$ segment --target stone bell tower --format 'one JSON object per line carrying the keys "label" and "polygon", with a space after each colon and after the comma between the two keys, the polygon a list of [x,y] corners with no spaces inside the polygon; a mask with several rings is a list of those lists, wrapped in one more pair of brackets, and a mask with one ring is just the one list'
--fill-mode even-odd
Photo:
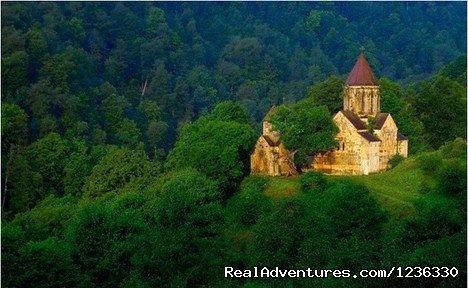
{"label": "stone bell tower", "polygon": [[366,121],[370,117],[375,117],[380,111],[380,91],[378,82],[374,76],[372,71],[362,51],[356,63],[350,73],[345,83],[344,92],[344,101],[343,105],[344,109],[356,113],[362,120]]}

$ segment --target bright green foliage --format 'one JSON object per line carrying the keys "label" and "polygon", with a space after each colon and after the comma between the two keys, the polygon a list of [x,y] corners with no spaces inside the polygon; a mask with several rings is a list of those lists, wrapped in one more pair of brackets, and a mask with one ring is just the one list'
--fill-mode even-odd
{"label": "bright green foliage", "polygon": [[433,175],[441,165],[442,163],[442,158],[440,154],[438,153],[425,153],[427,154],[423,154],[419,155],[417,159],[419,166],[425,175]]}
{"label": "bright green foliage", "polygon": [[467,69],[466,65],[467,61],[467,56],[465,55],[461,55],[454,61],[440,70],[438,74],[442,76],[448,77],[450,79],[456,81],[465,88],[467,85]]}
{"label": "bright green foliage", "polygon": [[110,84],[106,83],[101,88],[104,94],[109,94],[102,103],[102,110],[105,121],[106,126],[109,132],[116,133],[120,130],[124,120],[124,115],[125,111],[129,105],[127,101],[123,96],[117,95],[115,89]]}
{"label": "bright green foliage", "polygon": [[291,108],[284,106],[280,106],[276,114],[271,117],[271,121],[276,129],[281,131],[283,142],[286,148],[290,150],[296,150],[301,149],[306,154],[312,154],[321,151],[326,151],[330,148],[336,146],[336,141],[333,136],[338,132],[337,126],[333,123],[332,118],[328,110],[325,106],[317,106],[312,99],[307,99],[299,102]]}
{"label": "bright green foliage", "polygon": [[446,158],[456,158],[465,159],[466,161],[467,153],[467,143],[466,139],[458,138],[453,141],[447,143],[443,146],[442,146],[440,150],[443,157]]}
{"label": "bright green foliage", "polygon": [[314,85],[308,90],[308,97],[311,97],[318,106],[325,105],[331,113],[335,113],[342,109],[343,109],[343,88],[344,82],[342,78],[336,76],[332,76],[322,82]]}
{"label": "bright green foliage", "polygon": [[68,161],[69,154],[71,150],[70,143],[66,140],[61,138],[59,134],[53,132],[42,138],[28,147],[27,152],[30,165],[33,170],[38,172],[41,176],[45,191],[48,194],[64,194],[63,180],[65,176],[65,171],[64,169]]}
{"label": "bright green foliage", "polygon": [[301,175],[300,182],[304,190],[309,190],[309,189],[317,191],[322,191],[327,188],[326,187],[327,183],[325,178],[323,174],[314,170],[311,170],[306,173]]}
{"label": "bright green foliage", "polygon": [[150,181],[153,176],[158,172],[158,165],[149,161],[147,156],[143,150],[142,146],[138,146],[136,150],[131,150],[125,147],[119,148],[112,146],[107,149],[107,153],[92,170],[91,174],[85,180],[83,188],[83,194],[88,197],[98,197],[108,192],[117,190],[124,187],[128,183],[141,181],[146,182]]}
{"label": "bright green foliage", "polygon": [[242,108],[238,103],[230,102],[220,102],[214,109],[211,113],[208,119],[229,122],[234,121],[232,122],[237,122],[243,124],[247,124],[247,119],[245,114]]}
{"label": "bright green foliage", "polygon": [[[158,217],[157,222],[164,226],[168,226],[191,225],[196,223],[187,222],[187,220],[194,221],[198,221],[197,218],[186,218],[192,209],[196,209],[197,205],[206,205],[209,210],[210,203],[219,201],[221,196],[214,181],[208,179],[200,173],[193,169],[189,169],[171,173],[165,180],[161,188],[162,192],[162,196],[159,204],[157,213]],[[201,214],[196,217],[201,217],[205,215]]]}
{"label": "bright green foliage", "polygon": [[100,159],[98,151],[98,146],[95,146],[94,153],[89,153],[88,148],[82,142],[78,142],[73,152],[69,156],[69,160],[66,164],[64,168],[65,176],[63,180],[64,184],[64,190],[65,194],[76,195],[80,195],[81,191],[85,178],[90,174],[93,167]]}
{"label": "bright green foliage", "polygon": [[466,117],[467,113],[466,106],[466,97],[467,93],[466,88],[455,82],[445,77],[438,76],[431,80],[424,82],[418,89],[419,94],[411,100],[424,126],[424,133],[428,142],[433,148],[437,148],[441,146],[446,142],[453,140],[458,137],[466,137]]}
{"label": "bright green foliage", "polygon": [[[466,140],[445,143],[458,137],[466,138],[466,56],[466,23],[466,10],[462,2],[406,3],[293,3],[165,3],[161,2],[63,3],[40,1],[1,3],[2,121],[2,287],[393,287],[466,287],[466,178]],[[327,177],[310,172],[299,178],[249,177],[249,158],[256,136],[247,123],[256,129],[271,106],[280,103],[292,105],[304,98],[311,84],[309,101],[324,109],[300,102],[296,107],[284,108],[285,132],[293,134],[302,164],[309,153],[332,147],[333,130],[325,105],[332,114],[342,108],[342,83],[355,61],[362,44],[376,76],[400,81],[381,80],[382,111],[391,113],[401,132],[409,137],[410,154],[442,146],[441,150],[415,160],[409,159],[386,173],[348,177]],[[458,278],[402,279],[223,279],[223,266],[245,267],[262,264],[321,268],[371,269],[398,266],[456,266],[460,271]],[[165,175],[159,175],[159,162],[170,152]],[[374,199],[393,216],[387,221]],[[365,184],[367,189],[347,183],[343,179]],[[326,127],[309,127],[316,121]],[[427,204],[414,204],[419,197]]]}
{"label": "bright green foliage", "polygon": [[388,164],[390,168],[393,168],[402,163],[405,159],[404,157],[399,154],[393,156],[389,159]]}
{"label": "bright green foliage", "polygon": [[137,126],[137,124],[132,120],[125,118],[121,123],[119,129],[116,134],[116,136],[119,142],[124,146],[131,147],[129,148],[134,148],[140,143],[141,137],[141,132]]}
{"label": "bright green foliage", "polygon": [[422,136],[423,130],[423,126],[413,106],[403,97],[405,92],[401,91],[400,84],[393,82],[386,78],[382,78],[379,80],[381,95],[381,111],[387,113],[391,114],[398,127],[399,131],[408,137],[410,145],[409,144],[410,154],[420,150],[424,147],[424,140]]}
{"label": "bright green foliage", "polygon": [[41,241],[46,239],[51,236],[59,237],[63,236],[63,233],[68,224],[69,220],[73,218],[76,213],[77,199],[69,195],[59,198],[53,195],[50,195],[38,204],[32,209],[26,213],[17,214],[15,218],[11,223],[12,226],[20,226],[28,236],[28,239],[36,241]]}
{"label": "bright green foliage", "polygon": [[267,213],[270,209],[271,204],[268,198],[264,195],[263,190],[267,183],[267,179],[262,177],[255,176],[251,176],[244,179],[241,184],[238,192],[229,200],[227,208],[229,217],[228,222],[233,223],[238,223],[246,226],[250,226],[256,223],[261,215]]}
{"label": "bright green foliage", "polygon": [[201,118],[192,124],[186,125],[182,130],[174,148],[168,156],[168,160],[166,164],[166,169],[179,169],[187,167],[192,167],[205,174],[210,178],[219,182],[223,191],[227,192],[232,191],[236,184],[240,182],[243,176],[249,172],[249,157],[255,140],[252,128],[246,124],[242,124],[237,122],[211,121],[205,118]]}

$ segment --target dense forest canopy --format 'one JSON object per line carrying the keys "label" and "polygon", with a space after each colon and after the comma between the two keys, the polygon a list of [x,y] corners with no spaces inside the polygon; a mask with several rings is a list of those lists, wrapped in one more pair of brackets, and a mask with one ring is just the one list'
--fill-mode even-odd
{"label": "dense forest canopy", "polygon": [[[9,287],[332,287],[434,287],[466,287],[466,29],[466,2],[53,2],[1,2],[2,263],[2,285]],[[401,132],[408,136],[411,160],[392,159],[395,168],[384,174],[352,179],[331,178],[313,171],[293,180],[249,176],[249,158],[264,116],[273,105],[282,104],[277,122],[293,140],[288,147],[314,152],[334,145],[331,115],[342,108],[342,88],[347,74],[363,49],[381,86],[382,111],[391,113]],[[264,265],[286,268],[310,267],[340,269],[389,268],[393,266],[453,266],[459,269],[458,278],[381,279],[305,279],[269,280],[223,279],[223,265],[241,268]],[[302,127],[304,119],[316,119],[324,125]],[[295,137],[305,131],[309,137]]]}
{"label": "dense forest canopy", "polygon": [[[360,50],[364,49],[376,75],[403,83],[426,78],[464,53],[466,49],[466,10],[463,3],[412,2],[386,3],[307,2],[291,3],[270,3],[238,2],[232,3],[134,2],[70,3],[38,2],[34,3],[2,3],[2,101],[17,104],[28,114],[29,143],[53,131],[85,137],[95,144],[113,143],[118,145],[142,139],[152,154],[155,146],[167,150],[173,145],[177,129],[211,109],[220,101],[229,100],[238,101],[248,114],[251,124],[258,122],[274,103],[294,103],[306,96],[307,88],[334,75],[344,75],[349,72]],[[143,109],[148,106],[156,106],[151,112]],[[130,131],[117,133],[123,129]]]}

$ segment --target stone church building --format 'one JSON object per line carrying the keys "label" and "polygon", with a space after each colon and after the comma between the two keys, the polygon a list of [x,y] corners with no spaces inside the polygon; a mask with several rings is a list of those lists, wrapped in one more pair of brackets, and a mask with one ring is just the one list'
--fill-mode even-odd
{"label": "stone church building", "polygon": [[[388,160],[393,156],[399,154],[406,158],[408,154],[408,139],[399,132],[396,124],[390,114],[380,112],[380,87],[363,53],[361,53],[346,81],[344,86],[343,109],[334,115],[333,119],[339,129],[336,138],[339,144],[336,148],[322,153],[318,153],[310,157],[310,168],[329,174],[342,175],[358,175],[381,172],[388,168]],[[268,118],[277,110],[274,106],[263,120],[263,132],[257,141],[254,152],[251,156],[251,174],[260,174],[274,176],[290,176],[298,173],[293,161],[293,155],[282,145],[280,132],[273,130]],[[374,127],[369,127],[371,122],[375,123]]]}

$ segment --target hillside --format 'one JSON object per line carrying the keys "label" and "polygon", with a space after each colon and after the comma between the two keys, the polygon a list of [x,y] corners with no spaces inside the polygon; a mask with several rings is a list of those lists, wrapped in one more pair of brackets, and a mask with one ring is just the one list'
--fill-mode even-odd
{"label": "hillside", "polygon": [[[425,153],[410,157],[401,164],[394,168],[382,173],[367,175],[337,176],[325,176],[326,181],[332,185],[347,182],[364,185],[369,192],[369,195],[374,199],[386,210],[391,212],[392,216],[398,219],[402,219],[409,216],[415,212],[415,202],[422,199],[430,201],[442,201],[448,198],[435,192],[437,181],[432,175],[426,175],[420,165],[421,158],[428,157],[432,157],[438,153],[436,151],[431,153]],[[300,177],[267,177],[267,181],[264,188],[263,193],[267,196],[274,200],[279,200],[297,197],[304,192],[300,182]]]}
{"label": "hillside", "polygon": [[[66,2],[1,2],[1,287],[97,287],[101,288],[200,287],[466,287],[466,137],[467,133],[466,42],[466,2]],[[410,158],[384,173],[366,176],[332,177],[311,171],[295,178],[272,178],[251,175],[251,159],[265,114],[276,104],[284,117],[282,133],[295,136],[296,160],[303,162],[312,153],[336,147],[332,115],[343,108],[343,93],[346,76],[362,49],[380,87],[380,111],[390,113],[400,132],[408,137]],[[453,277],[369,279],[320,278],[228,278],[223,273],[226,266],[242,269],[250,267],[336,269],[390,269],[394,267],[453,267],[459,274]]]}
{"label": "hillside", "polygon": [[[353,257],[369,257],[371,253],[379,260],[375,263],[369,258],[365,260],[385,268],[392,263],[419,265],[434,263],[451,263],[457,267],[465,267],[462,262],[466,255],[466,250],[459,241],[466,243],[462,236],[466,219],[466,142],[460,139],[435,152],[424,153],[411,157],[391,170],[379,174],[358,176],[323,176],[313,171],[298,177],[281,177],[251,176],[245,179],[241,186],[240,193],[228,201],[226,234],[232,241],[234,250],[242,257],[254,259],[255,263],[268,263],[278,265],[296,261],[300,263],[315,263],[332,268],[338,263],[361,266],[352,262]],[[386,285],[393,285],[425,287],[440,283],[437,279],[413,282],[401,280],[387,280]],[[310,259],[301,254],[304,245],[312,245],[305,248],[317,258]],[[327,280],[325,286],[343,285],[350,282]],[[463,287],[463,281],[459,282],[443,282],[458,287]],[[442,177],[447,177],[451,183],[449,188],[441,185],[445,181]],[[294,282],[300,285],[320,282]],[[362,282],[366,286],[373,282]]]}

